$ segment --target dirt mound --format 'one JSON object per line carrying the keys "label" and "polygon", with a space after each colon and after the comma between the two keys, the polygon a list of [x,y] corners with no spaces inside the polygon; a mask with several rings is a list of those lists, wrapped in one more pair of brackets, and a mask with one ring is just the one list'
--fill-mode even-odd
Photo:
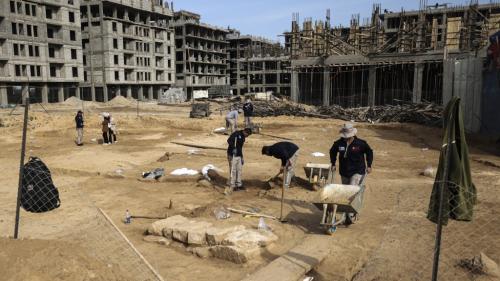
{"label": "dirt mound", "polygon": [[73,96],[71,97],[70,97],[63,102],[61,103],[65,105],[76,106],[81,105],[82,101],[78,98]]}
{"label": "dirt mound", "polygon": [[106,103],[107,105],[116,106],[128,106],[132,104],[133,102],[133,101],[122,96],[116,96],[116,97]]}
{"label": "dirt mound", "polygon": [[88,280],[110,281],[132,280],[125,276],[117,265],[107,264],[102,263],[97,260],[88,252],[77,245],[65,242],[46,240],[16,240],[0,238],[0,247],[3,251],[0,255],[0,272],[2,272],[2,280],[20,281],[25,280],[50,281],[67,280]]}

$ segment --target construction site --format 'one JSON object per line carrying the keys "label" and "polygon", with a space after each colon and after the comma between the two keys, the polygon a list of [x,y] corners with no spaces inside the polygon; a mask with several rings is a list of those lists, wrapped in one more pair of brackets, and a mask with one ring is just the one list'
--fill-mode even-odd
{"label": "construction site", "polygon": [[[329,9],[324,19],[301,18],[301,12],[293,14],[290,29],[282,34],[283,43],[202,22],[200,13],[174,9],[174,2],[124,0],[84,1],[2,1],[0,12],[0,166],[5,176],[0,179],[0,279],[12,281],[114,280],[119,281],[215,280],[240,281],[318,281],[433,280],[500,281],[500,113],[500,3],[430,4],[422,0],[417,11],[390,11],[374,3],[370,18],[353,15],[349,26],[335,26]],[[29,22],[35,9],[40,34],[53,27],[61,32],[60,41],[11,33],[10,27]],[[14,50],[13,44],[40,46],[40,57]],[[363,169],[347,177],[345,167]],[[82,27],[72,38],[73,25]],[[270,151],[278,144],[280,153]],[[71,13],[74,21],[65,22]],[[58,79],[50,76],[53,68]],[[351,153],[363,158],[358,162]],[[82,41],[78,46],[71,38]]]}

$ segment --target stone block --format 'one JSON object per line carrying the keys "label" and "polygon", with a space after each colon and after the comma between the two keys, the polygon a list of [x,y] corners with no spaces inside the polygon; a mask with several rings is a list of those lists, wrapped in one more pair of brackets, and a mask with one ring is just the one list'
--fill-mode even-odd
{"label": "stone block", "polygon": [[252,247],[265,247],[278,240],[278,237],[270,231],[263,231],[251,229],[244,229],[233,232],[229,233],[222,243],[224,245],[230,245],[237,246],[245,248]]}
{"label": "stone block", "polygon": [[209,229],[212,225],[211,223],[205,222],[197,222],[196,224],[192,225],[192,226],[188,231],[188,239],[187,243],[190,245],[197,246],[202,246],[207,245],[207,229]]}
{"label": "stone block", "polygon": [[241,264],[246,263],[253,258],[254,258],[260,254],[261,250],[260,246],[243,246],[223,245],[219,245],[210,248],[210,252],[214,257],[232,262],[237,264]]}
{"label": "stone block", "polygon": [[[174,226],[180,224],[188,222],[188,219],[182,216],[178,215],[170,217],[169,218],[157,221],[151,224],[148,228],[148,234],[152,235],[161,236],[165,236],[164,230],[165,228],[169,228],[170,229]],[[166,236],[168,239],[169,237]]]}
{"label": "stone block", "polygon": [[143,241],[151,243],[158,243],[158,244],[167,246],[170,245],[170,240],[164,237],[153,235],[148,235],[143,238]]}
{"label": "stone block", "polygon": [[191,252],[198,257],[203,259],[212,257],[212,255],[210,247],[194,247],[189,251]]}
{"label": "stone block", "polygon": [[210,246],[220,245],[223,241],[230,233],[239,231],[245,229],[245,227],[241,225],[237,225],[239,226],[225,227],[226,228],[211,227],[207,230],[206,235],[207,241]]}
{"label": "stone block", "polygon": [[213,224],[206,222],[188,221],[181,224],[176,225],[172,230],[172,238],[177,241],[188,244],[197,245],[207,245],[206,238],[206,230]]}

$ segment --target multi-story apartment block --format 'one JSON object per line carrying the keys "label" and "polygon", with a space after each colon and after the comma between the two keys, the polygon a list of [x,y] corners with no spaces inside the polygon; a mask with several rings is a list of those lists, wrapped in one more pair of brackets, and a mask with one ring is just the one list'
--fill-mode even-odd
{"label": "multi-story apartment block", "polygon": [[271,91],[276,94],[290,95],[290,82],[291,78],[290,69],[290,58],[284,54],[284,49],[279,43],[264,38],[248,35],[241,35],[237,30],[233,30],[226,37],[229,44],[228,52],[229,54],[229,64],[230,83],[234,94],[238,95],[247,93]]}
{"label": "multi-story apartment block", "polygon": [[182,87],[187,94],[188,98],[192,97],[193,91],[200,90],[207,90],[213,86],[229,85],[227,69],[227,48],[228,42],[224,39],[229,30],[205,24],[200,22],[200,15],[185,11],[179,11],[174,14],[175,22],[174,20],[176,47],[176,72],[177,78],[176,83],[177,87]]}
{"label": "multi-story apartment block", "polygon": [[158,95],[172,86],[175,82],[175,50],[173,30],[169,25],[172,19],[173,13],[167,4],[163,4],[161,0],[83,0],[81,4],[82,26],[81,24],[84,68],[84,82],[82,86],[82,98],[86,100],[107,101],[118,95],[140,99],[156,99]]}
{"label": "multi-story apartment block", "polygon": [[80,25],[80,0],[33,0],[29,1],[9,0],[0,1],[0,104],[15,103],[21,102],[23,97],[28,93],[32,102],[57,102],[78,94],[78,84],[83,81],[82,55]]}

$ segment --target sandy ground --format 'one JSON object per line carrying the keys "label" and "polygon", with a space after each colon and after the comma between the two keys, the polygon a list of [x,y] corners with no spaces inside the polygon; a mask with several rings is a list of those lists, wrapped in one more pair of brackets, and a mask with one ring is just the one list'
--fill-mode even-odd
{"label": "sandy ground", "polygon": [[[93,102],[84,105],[86,116],[85,145],[77,148],[74,143],[74,112],[82,106],[76,103],[64,105],[48,105],[46,114],[40,105],[33,105],[27,143],[28,155],[40,157],[51,169],[55,183],[61,194],[62,206],[53,212],[37,215],[21,212],[20,236],[26,240],[17,242],[6,239],[0,240],[0,272],[8,272],[8,280],[122,280],[133,270],[136,278],[146,270],[124,241],[102,217],[96,208],[104,210],[165,280],[240,280],[295,246],[309,233],[324,233],[319,226],[320,212],[307,200],[315,194],[299,185],[287,191],[285,210],[289,223],[283,224],[273,221],[266,221],[281,239],[258,259],[244,266],[213,259],[201,259],[190,253],[181,245],[161,246],[143,241],[144,231],[153,220],[134,220],[130,226],[121,223],[127,209],[134,215],[153,216],[180,214],[219,223],[239,223],[254,228],[259,220],[234,215],[226,222],[216,222],[212,211],[220,205],[243,209],[258,208],[268,214],[279,215],[279,190],[266,191],[266,179],[277,172],[280,161],[260,155],[261,146],[279,141],[263,135],[252,135],[245,146],[244,184],[249,189],[227,198],[221,194],[221,190],[199,185],[195,179],[168,176],[163,182],[149,183],[139,181],[140,173],[163,166],[168,173],[178,168],[200,169],[207,164],[212,164],[227,172],[227,162],[224,150],[204,150],[197,154],[187,153],[190,148],[170,143],[187,142],[225,148],[226,137],[210,133],[213,129],[223,126],[222,117],[216,112],[207,120],[188,119],[189,106],[158,106],[151,104],[140,104],[140,117],[136,115],[137,104],[101,105]],[[425,217],[433,179],[418,175],[428,165],[437,166],[441,135],[438,129],[406,124],[359,124],[359,136],[367,140],[375,151],[374,173],[369,176],[364,208],[359,222],[348,228],[340,228],[331,239],[332,254],[310,274],[320,280],[429,280],[435,227]],[[479,192],[474,223],[453,223],[445,228],[442,271],[444,280],[474,280],[474,276],[455,266],[460,258],[471,258],[483,251],[495,261],[500,262],[500,176],[500,157],[494,155],[494,143],[473,139],[471,151],[473,178]],[[301,148],[297,176],[306,178],[302,168],[307,162],[328,163],[329,159],[312,157],[311,152],[327,153],[343,121],[306,118],[278,117],[257,119],[267,133],[293,139]],[[0,111],[3,126],[0,129],[0,169],[4,175],[0,180],[0,236],[11,236],[13,232],[21,134],[22,109],[17,109],[11,117],[7,109]],[[118,123],[118,143],[111,146],[100,146],[99,112],[112,112]],[[156,161],[168,151],[171,155],[170,160],[163,162]],[[54,269],[37,275],[38,269],[46,267]],[[113,172],[122,169],[124,177],[116,177]],[[77,277],[74,272],[86,272]],[[40,258],[44,252],[48,258]],[[65,271],[68,275],[56,275]],[[168,210],[171,201],[174,207]]]}

